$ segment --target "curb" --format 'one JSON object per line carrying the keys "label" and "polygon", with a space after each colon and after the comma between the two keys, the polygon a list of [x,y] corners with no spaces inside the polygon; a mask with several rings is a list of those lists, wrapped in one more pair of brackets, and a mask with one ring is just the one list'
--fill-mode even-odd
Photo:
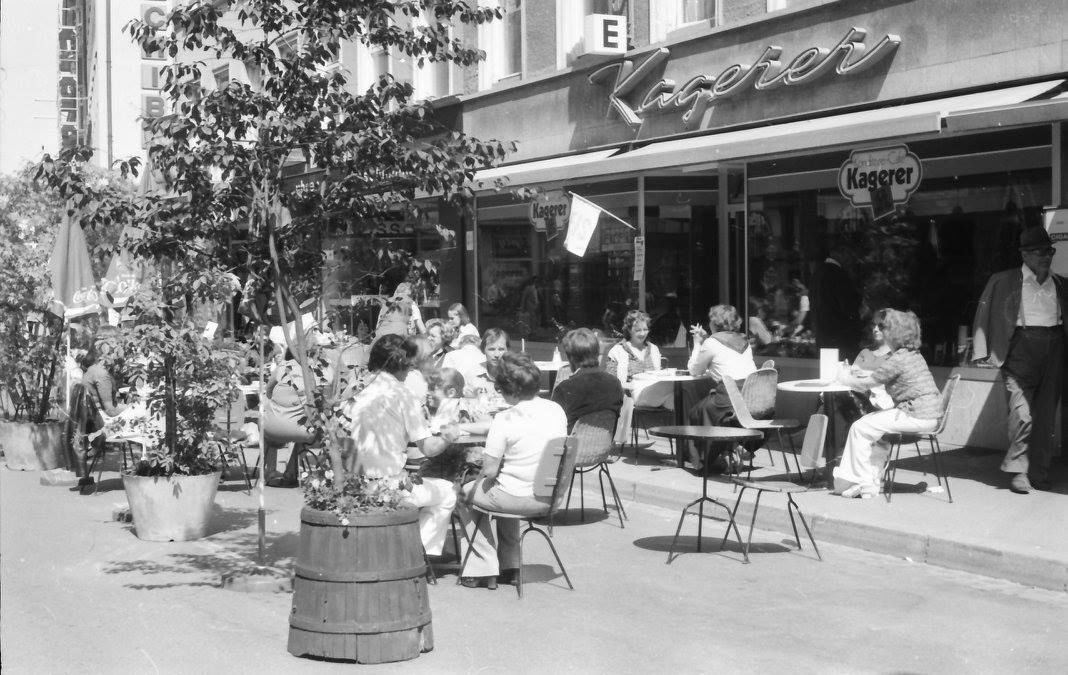
{"label": "curb", "polygon": [[[799,503],[818,544],[826,543],[851,547],[882,554],[1054,591],[1068,592],[1068,564],[1062,560],[1027,552],[999,549],[964,541],[929,535],[911,533],[830,517],[823,514],[806,512],[804,502]],[[621,499],[677,511],[699,496],[699,490],[678,490],[652,486],[624,478],[612,476]],[[769,493],[762,501],[756,530],[772,531],[793,536],[785,498]],[[738,519],[740,530],[747,530],[752,515],[753,501],[748,495],[739,508]],[[731,495],[725,499],[718,495],[710,494],[733,508],[735,496]],[[803,549],[811,547],[798,523]],[[586,491],[599,500],[599,492]]]}

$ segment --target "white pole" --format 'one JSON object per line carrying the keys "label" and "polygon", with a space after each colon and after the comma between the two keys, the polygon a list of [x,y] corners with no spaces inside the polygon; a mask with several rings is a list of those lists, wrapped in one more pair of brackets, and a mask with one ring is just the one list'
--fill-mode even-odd
{"label": "white pole", "polygon": [[260,413],[258,417],[259,431],[259,456],[257,462],[257,471],[259,499],[258,518],[258,562],[259,566],[264,566],[265,540],[265,468],[264,455],[265,451],[264,430],[266,363],[264,340],[265,326],[261,325],[257,328],[260,357],[260,368],[258,389]]}

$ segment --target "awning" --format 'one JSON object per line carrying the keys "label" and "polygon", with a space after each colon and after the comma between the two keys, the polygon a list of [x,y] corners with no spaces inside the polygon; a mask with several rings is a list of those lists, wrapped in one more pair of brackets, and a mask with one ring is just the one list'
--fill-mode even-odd
{"label": "awning", "polygon": [[946,129],[952,132],[963,132],[1001,128],[1007,128],[1050,123],[1068,120],[1068,92],[1063,92],[1048,99],[1024,102],[1016,105],[989,107],[975,110],[954,112],[946,116]]}
{"label": "awning", "polygon": [[1063,119],[1068,101],[1061,97],[1028,103],[1062,85],[1064,78],[983,92],[722,133],[654,142],[630,152],[605,150],[512,165],[479,172],[475,180],[483,183],[482,189],[489,188],[493,180],[504,177],[513,186],[639,173],[664,169],[713,168],[717,163],[808,150],[852,146],[896,138],[939,134],[945,119],[949,130],[1001,128],[1008,120],[1014,125]]}
{"label": "awning", "polygon": [[481,183],[480,189],[492,188],[497,179],[507,179],[508,185],[517,186],[558,181],[566,181],[587,176],[601,175],[599,168],[607,159],[618,153],[620,149],[609,149],[576,154],[522,163],[479,171],[475,178],[476,184]]}

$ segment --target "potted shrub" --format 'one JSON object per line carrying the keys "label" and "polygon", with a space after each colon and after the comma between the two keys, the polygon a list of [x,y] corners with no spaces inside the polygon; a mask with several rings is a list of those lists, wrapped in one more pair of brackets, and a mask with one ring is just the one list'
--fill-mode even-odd
{"label": "potted shrub", "polygon": [[16,175],[0,177],[0,399],[0,445],[8,468],[44,470],[70,466],[63,440],[63,424],[55,406],[62,405],[62,355],[64,348],[62,319],[48,312],[50,281],[48,261],[60,214],[57,200],[39,188],[32,179],[30,167]]}
{"label": "potted shrub", "polygon": [[300,541],[296,563],[288,651],[297,656],[353,660],[367,664],[411,659],[433,648],[433,636],[417,510],[400,504],[410,486],[397,480],[356,475],[337,476],[331,469],[302,473],[305,503],[301,513]]}
{"label": "potted shrub", "polygon": [[145,438],[143,453],[122,477],[138,538],[157,541],[198,539],[207,533],[227,443],[217,433],[215,421],[217,411],[226,409],[236,397],[242,395],[237,384],[247,356],[234,344],[223,350],[203,335],[203,330],[183,308],[165,300],[157,290],[139,293],[123,311],[124,328],[110,339],[130,381],[138,383],[139,399],[136,405],[143,406],[144,414],[117,419],[107,432],[119,432]]}

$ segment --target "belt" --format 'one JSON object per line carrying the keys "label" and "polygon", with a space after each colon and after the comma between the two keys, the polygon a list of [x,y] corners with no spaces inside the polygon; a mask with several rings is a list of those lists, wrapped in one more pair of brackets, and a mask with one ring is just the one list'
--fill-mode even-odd
{"label": "belt", "polygon": [[1018,331],[1038,333],[1058,332],[1063,330],[1063,323],[1051,326],[1017,326],[1016,329]]}

